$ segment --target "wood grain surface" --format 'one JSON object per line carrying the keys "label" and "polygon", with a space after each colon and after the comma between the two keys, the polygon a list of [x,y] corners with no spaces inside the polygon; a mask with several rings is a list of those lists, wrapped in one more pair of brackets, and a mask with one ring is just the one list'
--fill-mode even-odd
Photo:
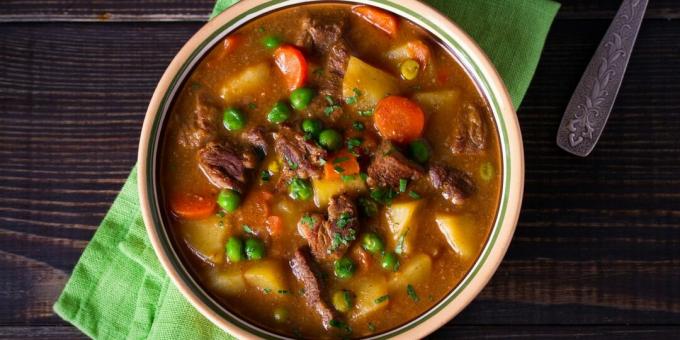
{"label": "wood grain surface", "polygon": [[[526,152],[526,184],[523,210],[517,232],[505,260],[487,288],[460,316],[432,336],[436,338],[580,337],[593,338],[680,338],[680,62],[680,5],[675,0],[652,0],[611,119],[595,152],[586,159],[575,158],[555,147],[555,132],[569,98],[619,2],[579,0],[566,2],[552,29],[536,77],[519,112]],[[114,198],[135,161],[138,137],[148,100],[165,67],[186,40],[201,26],[212,6],[212,0],[162,1],[103,0],[94,2],[79,0],[0,1],[0,278],[0,338],[77,338],[83,335],[53,314],[51,307],[79,257]]]}

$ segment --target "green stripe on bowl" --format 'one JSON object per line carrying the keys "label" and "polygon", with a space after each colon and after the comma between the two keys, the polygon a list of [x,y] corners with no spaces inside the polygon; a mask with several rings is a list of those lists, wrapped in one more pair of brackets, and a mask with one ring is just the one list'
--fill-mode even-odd
{"label": "green stripe on bowl", "polygon": [[[161,101],[154,121],[152,125],[146,161],[147,165],[146,179],[147,183],[146,191],[150,200],[151,214],[154,226],[160,238],[162,248],[181,279],[198,299],[216,314],[240,328],[256,336],[266,338],[286,338],[245,322],[224,308],[206,293],[187,271],[173,247],[164,225],[158,203],[158,193],[153,189],[157,186],[156,155],[161,137],[160,128],[163,124],[170,108],[173,98],[194,66],[212,46],[232,31],[249,21],[275,8],[285,7],[291,0],[274,0],[256,6],[228,21],[204,40],[182,65],[169,86]],[[478,259],[460,283],[444,298],[436,305],[422,315],[402,326],[371,337],[376,339],[393,337],[410,330],[427,320],[451,303],[472,281],[486,262],[499,236],[501,226],[507,210],[511,175],[510,164],[509,140],[506,123],[501,114],[498,98],[492,93],[489,81],[481,72],[480,68],[466,50],[449,34],[425,17],[401,5],[397,1],[381,0],[368,0],[364,3],[387,9],[425,28],[448,45],[449,49],[471,75],[490,104],[500,137],[503,168],[502,192],[496,219],[491,233]],[[317,0],[302,0],[302,2],[320,2]],[[336,2],[350,3],[353,1],[341,0]]]}

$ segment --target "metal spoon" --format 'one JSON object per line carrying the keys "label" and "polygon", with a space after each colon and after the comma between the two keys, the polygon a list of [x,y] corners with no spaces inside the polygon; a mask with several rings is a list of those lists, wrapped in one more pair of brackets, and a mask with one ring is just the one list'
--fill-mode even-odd
{"label": "metal spoon", "polygon": [[586,69],[568,105],[557,134],[557,143],[559,147],[572,154],[583,157],[589,155],[594,148],[601,135],[613,106],[626,70],[627,65],[649,0],[624,0],[594,55]]}

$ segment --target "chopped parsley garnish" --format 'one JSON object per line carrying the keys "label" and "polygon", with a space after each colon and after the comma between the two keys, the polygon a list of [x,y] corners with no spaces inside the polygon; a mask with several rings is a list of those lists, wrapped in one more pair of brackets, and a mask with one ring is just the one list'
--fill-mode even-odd
{"label": "chopped parsley garnish", "polygon": [[414,191],[409,191],[408,195],[412,198],[417,200],[422,198],[422,196],[416,192]]}
{"label": "chopped parsley garnish", "polygon": [[408,181],[407,179],[401,178],[399,181],[399,192],[401,193],[405,192],[407,187]]}
{"label": "chopped parsley garnish", "polygon": [[296,170],[298,168],[298,164],[295,163],[290,160],[287,159],[286,161],[291,170]]}
{"label": "chopped parsley garnish", "polygon": [[341,175],[341,178],[343,182],[348,182],[354,180],[354,175]]}
{"label": "chopped parsley garnish", "polygon": [[365,127],[363,123],[359,121],[355,121],[354,123],[353,121],[353,128],[357,131],[362,131],[366,128]]}
{"label": "chopped parsley garnish", "polygon": [[222,220],[221,219],[218,223],[218,227],[221,228],[225,227],[224,226],[224,221]]}
{"label": "chopped parsley garnish", "polygon": [[244,231],[245,232],[249,234],[256,235],[256,234],[252,228],[248,225],[247,224],[243,224],[242,226]]}
{"label": "chopped parsley garnish", "polygon": [[391,205],[392,200],[396,197],[398,193],[394,191],[390,186],[385,188],[377,188],[371,191],[370,195],[373,200],[384,205]]}
{"label": "chopped parsley garnish", "polygon": [[266,31],[264,27],[265,26],[261,26],[256,30],[260,33],[264,33]]}
{"label": "chopped parsley garnish", "polygon": [[342,173],[344,172],[344,168],[341,167],[336,165],[335,167],[334,165],[334,170],[338,173]]}
{"label": "chopped parsley garnish", "polygon": [[348,229],[345,236],[337,232],[334,233],[332,238],[331,247],[328,248],[328,254],[330,254],[337,250],[340,246],[344,245],[348,245],[356,239],[356,229]]}
{"label": "chopped parsley garnish", "polygon": [[324,69],[322,68],[318,68],[314,70],[313,73],[316,77],[321,77],[323,75],[324,71]]}
{"label": "chopped parsley garnish", "polygon": [[360,172],[360,174],[359,174],[361,179],[365,182],[366,182],[368,178],[368,174],[364,172]]}
{"label": "chopped parsley garnish", "polygon": [[306,215],[301,218],[301,222],[306,225],[311,229],[313,228],[316,223],[316,218],[310,215]]}
{"label": "chopped parsley garnish", "polygon": [[389,295],[383,295],[374,300],[375,304],[380,304],[388,300],[389,300]]}
{"label": "chopped parsley garnish", "polygon": [[376,330],[376,326],[371,322],[369,322],[368,325],[368,329],[372,332],[374,332]]}
{"label": "chopped parsley garnish", "polygon": [[341,108],[341,106],[337,104],[331,96],[327,95],[325,98],[328,104],[328,105],[324,110],[324,112],[326,116],[330,116],[332,113]]}
{"label": "chopped parsley garnish", "polygon": [[347,212],[342,212],[340,216],[336,223],[336,226],[340,228],[345,228],[350,221],[351,217],[351,215]]}
{"label": "chopped parsley garnish", "polygon": [[349,158],[347,157],[339,157],[333,160],[333,164],[337,164],[345,162],[349,160]]}
{"label": "chopped parsley garnish", "polygon": [[278,293],[283,295],[288,294],[289,294],[288,290],[278,290]]}
{"label": "chopped parsley garnish", "polygon": [[247,106],[248,109],[251,110],[255,110],[257,107],[258,106],[254,103],[249,103]]}
{"label": "chopped parsley garnish", "polygon": [[405,250],[404,248],[405,240],[406,237],[409,231],[408,227],[404,232],[404,233],[399,236],[395,249],[395,253],[398,254],[403,254]]}
{"label": "chopped parsley garnish", "polygon": [[351,138],[347,140],[347,143],[348,149],[351,153],[355,154],[354,150],[362,144],[362,140],[358,138]]}
{"label": "chopped parsley garnish", "polygon": [[268,170],[263,170],[260,175],[260,177],[263,182],[267,182],[271,179],[272,175]]}
{"label": "chopped parsley garnish", "polygon": [[374,112],[374,111],[373,107],[372,109],[363,110],[359,110],[358,113],[360,116],[369,117],[367,116],[372,116]]}
{"label": "chopped parsley garnish", "polygon": [[354,96],[346,98],[345,102],[349,105],[353,105],[357,103],[358,101],[358,97],[362,95],[361,91],[357,88],[353,88]]}
{"label": "chopped parsley garnish", "polygon": [[222,218],[226,215],[225,214],[224,210],[220,210],[216,213],[216,217],[217,216],[221,218]]}
{"label": "chopped parsley garnish", "polygon": [[360,199],[359,197],[359,204],[362,208],[363,213],[368,217],[372,217],[376,215],[378,212],[378,207],[375,201],[365,197],[361,197]]}
{"label": "chopped parsley garnish", "polygon": [[269,288],[265,288],[263,289],[265,294],[267,294],[271,293],[272,290]]}
{"label": "chopped parsley garnish", "polygon": [[415,302],[419,302],[419,298],[414,288],[411,284],[408,284],[406,289],[407,291],[408,296]]}
{"label": "chopped parsley garnish", "polygon": [[348,333],[351,333],[352,331],[351,327],[347,324],[339,320],[333,319],[329,322],[329,323],[331,327],[343,330]]}

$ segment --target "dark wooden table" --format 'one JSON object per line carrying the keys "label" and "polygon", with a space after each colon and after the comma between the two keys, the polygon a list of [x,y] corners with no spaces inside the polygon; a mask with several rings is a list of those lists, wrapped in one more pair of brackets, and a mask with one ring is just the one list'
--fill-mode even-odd
{"label": "dark wooden table", "polygon": [[[585,160],[573,157],[555,147],[555,132],[572,91],[620,2],[615,0],[565,2],[551,31],[536,77],[519,112],[526,151],[526,182],[524,206],[515,238],[504,261],[485,291],[458,317],[433,337],[575,337],[680,337],[680,20],[680,3],[675,0],[652,0],[608,127],[595,152]],[[205,22],[213,0],[178,0],[137,2],[132,0],[2,0],[0,8],[0,338],[61,338],[82,337],[82,333],[56,317],[51,308],[76,262],[135,162],[139,132],[146,106],[158,79],[177,50]]]}

